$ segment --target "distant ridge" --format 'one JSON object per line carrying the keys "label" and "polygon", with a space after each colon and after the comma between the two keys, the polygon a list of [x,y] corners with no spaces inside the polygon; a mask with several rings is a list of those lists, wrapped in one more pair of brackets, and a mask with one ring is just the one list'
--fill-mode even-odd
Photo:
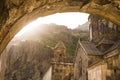
{"label": "distant ridge", "polygon": [[87,22],[82,25],[80,25],[73,30],[82,31],[89,31],[89,22]]}

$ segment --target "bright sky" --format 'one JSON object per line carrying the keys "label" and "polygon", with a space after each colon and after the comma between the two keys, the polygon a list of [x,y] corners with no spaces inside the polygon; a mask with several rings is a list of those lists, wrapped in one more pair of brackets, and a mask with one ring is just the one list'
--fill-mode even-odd
{"label": "bright sky", "polygon": [[73,29],[77,27],[79,25],[81,25],[87,22],[88,20],[88,18],[89,14],[76,12],[70,12],[68,13],[58,13],[51,15],[43,17],[41,17],[36,20],[32,22],[26,26],[19,32],[15,35],[18,36],[22,35],[26,30],[30,30],[35,27],[32,26],[39,26],[41,24],[45,24],[54,23],[60,25],[64,25],[68,27],[69,28]]}

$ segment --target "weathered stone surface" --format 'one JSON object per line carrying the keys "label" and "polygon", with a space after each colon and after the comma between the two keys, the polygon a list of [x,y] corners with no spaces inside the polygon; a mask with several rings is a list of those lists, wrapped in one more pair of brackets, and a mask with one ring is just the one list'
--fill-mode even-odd
{"label": "weathered stone surface", "polygon": [[91,15],[89,16],[90,26],[89,24],[90,33],[90,41],[92,41],[96,43],[100,42],[103,38],[106,39],[116,41],[118,41],[120,39],[119,35],[120,37],[120,27],[117,25],[113,23],[112,22],[105,19],[103,19],[97,16]]}
{"label": "weathered stone surface", "polygon": [[74,67],[73,63],[67,63],[66,60],[66,47],[64,43],[60,41],[61,42],[58,42],[54,48],[54,53],[53,62],[51,63],[52,71],[52,76],[51,80],[72,80],[73,78]]}
{"label": "weathered stone surface", "polygon": [[[90,29],[89,27],[90,33],[90,39],[89,43],[85,41],[79,41],[78,44],[76,57],[75,66],[75,79],[78,80],[98,80],[96,79],[105,80],[118,80],[120,79],[119,75],[120,77],[119,61],[120,63],[120,40],[119,34],[120,36],[120,30],[119,26],[116,25],[111,22],[104,19],[102,19],[96,16],[91,15],[89,18],[90,24]],[[94,42],[94,46],[93,46],[89,44],[93,44]]]}
{"label": "weathered stone surface", "polygon": [[94,0],[95,3],[101,5],[105,5],[110,3],[110,1],[108,0]]}
{"label": "weathered stone surface", "polygon": [[44,16],[59,12],[84,12],[100,16],[101,17],[105,18],[112,21],[113,22],[119,25],[120,25],[120,1],[118,0],[84,0],[29,0],[31,1],[27,0],[2,0],[0,4],[0,10],[1,14],[0,19],[0,53],[1,53],[8,43],[18,31],[28,23],[36,19],[41,16]]}
{"label": "weathered stone surface", "polygon": [[4,52],[1,56],[0,60],[2,65],[1,64],[0,73],[0,80],[42,80],[43,77],[49,68],[51,64],[50,63],[52,60],[52,53],[53,53],[51,49],[48,48],[42,44],[38,42],[34,41],[21,41],[19,42],[12,42],[12,46],[10,43],[7,47]]}

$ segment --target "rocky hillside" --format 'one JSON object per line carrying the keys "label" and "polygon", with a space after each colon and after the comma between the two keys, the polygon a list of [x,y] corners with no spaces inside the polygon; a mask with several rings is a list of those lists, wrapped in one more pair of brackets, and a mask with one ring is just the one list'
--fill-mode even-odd
{"label": "rocky hillside", "polygon": [[75,28],[75,30],[80,31],[89,31],[89,22],[84,23],[83,25],[79,25],[79,26]]}
{"label": "rocky hillside", "polygon": [[1,62],[2,62],[0,74],[0,80],[42,80],[43,77],[45,73],[49,68],[50,67],[50,63],[52,60],[53,53],[51,49],[45,46],[41,43],[33,41],[21,41],[18,43],[13,45],[13,44],[8,46],[8,47],[3,53],[1,57]]}
{"label": "rocky hillside", "polygon": [[67,48],[67,52],[69,56],[74,56],[75,51],[77,42],[79,38],[86,40],[88,39],[88,33],[85,29],[85,31],[82,30],[82,28],[79,28],[75,30],[68,29],[66,26],[53,24],[44,24],[36,27],[33,27],[35,28],[31,30],[33,31],[27,31],[22,35],[18,38],[16,36],[15,40],[29,40],[42,42],[44,44],[48,46],[53,47],[57,44],[58,41],[63,41],[65,44]]}

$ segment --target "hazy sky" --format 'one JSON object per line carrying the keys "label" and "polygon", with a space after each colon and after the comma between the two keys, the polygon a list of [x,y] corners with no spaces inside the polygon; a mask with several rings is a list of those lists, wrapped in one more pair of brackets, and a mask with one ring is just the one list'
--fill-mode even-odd
{"label": "hazy sky", "polygon": [[83,24],[88,21],[88,18],[89,14],[81,13],[59,13],[55,14],[48,16],[40,18],[36,21],[39,21],[37,22],[41,24],[44,23],[54,23],[62,25],[66,25],[67,27],[72,29],[76,27],[80,24],[80,25]]}
{"label": "hazy sky", "polygon": [[89,14],[82,13],[76,12],[70,12],[72,13],[68,12],[70,13],[58,13],[51,15],[43,17],[41,17],[36,20],[32,22],[26,26],[19,32],[18,33],[16,36],[20,36],[21,35],[27,30],[29,30],[33,28],[33,26],[37,26],[41,24],[45,24],[54,23],[60,25],[64,25],[68,27],[69,28],[73,29],[77,27],[79,25],[81,25],[87,22],[88,20],[88,18]]}

